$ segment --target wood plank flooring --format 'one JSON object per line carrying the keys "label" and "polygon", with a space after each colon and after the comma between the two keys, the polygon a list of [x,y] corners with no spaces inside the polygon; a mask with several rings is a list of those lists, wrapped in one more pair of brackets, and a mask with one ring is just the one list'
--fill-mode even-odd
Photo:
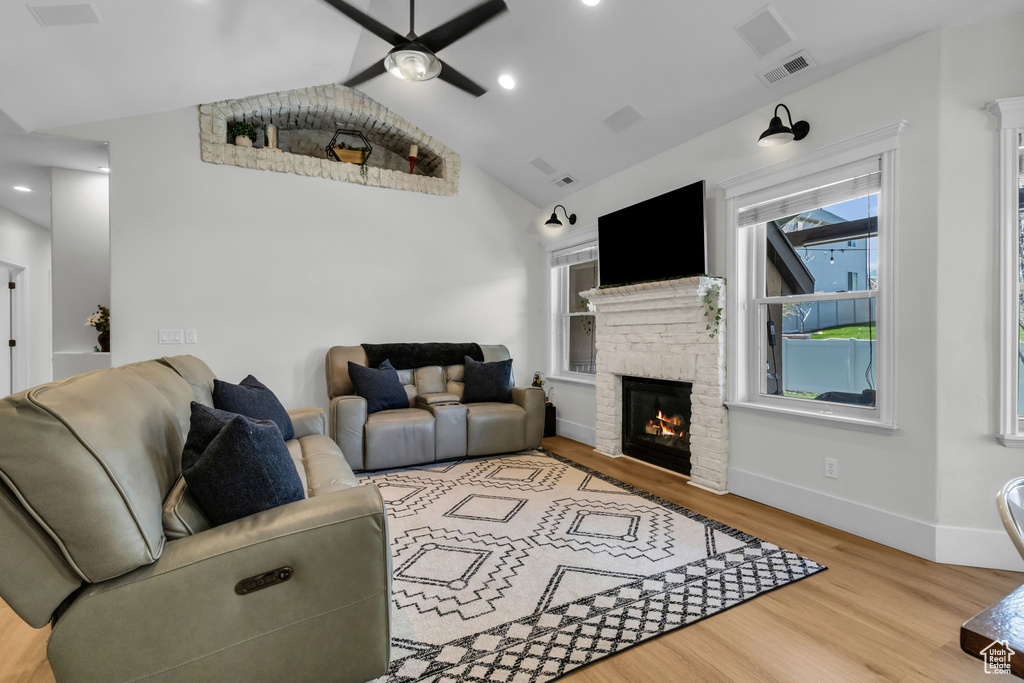
{"label": "wood plank flooring", "polygon": [[[732,495],[718,496],[687,485],[682,477],[628,458],[610,459],[595,453],[588,446],[560,437],[545,439],[544,446],[554,452],[829,566],[829,570],[755,599],[703,621],[659,637],[568,675],[564,680],[573,683],[595,683],[707,681],[811,682],[834,681],[986,681],[981,662],[960,651],[958,643],[960,624],[1024,583],[1024,574],[933,563],[802,518]],[[32,630],[0,601],[0,680],[4,683],[42,683],[55,680],[45,659],[46,630]]]}

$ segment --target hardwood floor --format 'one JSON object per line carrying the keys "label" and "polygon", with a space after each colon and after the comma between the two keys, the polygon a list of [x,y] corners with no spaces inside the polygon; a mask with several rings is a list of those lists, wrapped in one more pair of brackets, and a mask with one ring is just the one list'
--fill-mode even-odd
{"label": "hardwood floor", "polygon": [[[903,681],[907,682],[988,680],[980,661],[959,651],[959,624],[1024,583],[1021,573],[936,564],[737,496],[718,496],[688,485],[677,475],[627,458],[609,459],[576,442],[558,436],[544,441],[545,448],[826,565],[830,569],[682,629],[661,636],[572,673],[562,680],[574,683],[713,681]],[[8,607],[0,602],[0,680],[4,683],[41,683],[54,680],[45,658],[46,629],[37,631],[22,623]]]}

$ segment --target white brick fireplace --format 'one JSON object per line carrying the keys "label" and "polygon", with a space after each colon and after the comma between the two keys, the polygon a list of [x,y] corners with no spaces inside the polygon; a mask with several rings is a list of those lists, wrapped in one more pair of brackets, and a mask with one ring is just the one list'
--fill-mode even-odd
{"label": "white brick fireplace", "polygon": [[698,277],[585,291],[579,295],[594,304],[598,375],[596,379],[596,450],[612,457],[622,456],[622,375],[692,383],[690,439],[691,461],[690,484],[723,494],[727,490],[728,436],[728,416],[724,403],[725,381],[725,310],[718,330],[713,339],[708,329],[706,293],[712,291],[715,308],[725,305],[725,281],[716,278]]}

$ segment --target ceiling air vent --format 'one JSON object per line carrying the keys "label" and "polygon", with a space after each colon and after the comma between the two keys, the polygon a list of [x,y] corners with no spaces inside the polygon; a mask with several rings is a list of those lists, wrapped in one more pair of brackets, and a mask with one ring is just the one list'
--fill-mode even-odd
{"label": "ceiling air vent", "polygon": [[100,24],[100,18],[92,2],[88,3],[60,4],[32,4],[26,5],[42,28],[52,27],[93,24]]}
{"label": "ceiling air vent", "polygon": [[627,105],[605,118],[602,122],[618,134],[635,123],[643,119],[643,115],[631,105]]}
{"label": "ceiling air vent", "polygon": [[572,176],[567,174],[552,181],[552,182],[556,187],[563,188],[577,183],[578,181]]}
{"label": "ceiling air vent", "polygon": [[796,74],[810,69],[816,67],[816,63],[811,58],[809,54],[805,51],[801,51],[796,54],[788,58],[783,62],[765,71],[758,73],[758,76],[765,85],[770,87],[790,78]]}
{"label": "ceiling air vent", "polygon": [[752,16],[734,27],[739,34],[759,58],[763,58],[778,49],[794,41],[795,37],[772,6],[767,5]]}
{"label": "ceiling air vent", "polygon": [[557,171],[557,169],[540,157],[538,157],[529,162],[535,167],[547,176],[554,175]]}

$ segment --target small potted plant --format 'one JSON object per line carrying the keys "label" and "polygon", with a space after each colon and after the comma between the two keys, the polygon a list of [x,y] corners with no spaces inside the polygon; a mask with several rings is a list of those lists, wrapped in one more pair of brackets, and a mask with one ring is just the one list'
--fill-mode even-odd
{"label": "small potted plant", "polygon": [[95,328],[99,333],[97,340],[99,347],[99,351],[105,353],[110,351],[110,308],[98,304],[97,311],[88,318],[85,325]]}
{"label": "small potted plant", "polygon": [[228,123],[228,139],[233,141],[236,146],[252,147],[257,137],[257,132],[254,126],[247,122],[243,121],[236,121]]}

